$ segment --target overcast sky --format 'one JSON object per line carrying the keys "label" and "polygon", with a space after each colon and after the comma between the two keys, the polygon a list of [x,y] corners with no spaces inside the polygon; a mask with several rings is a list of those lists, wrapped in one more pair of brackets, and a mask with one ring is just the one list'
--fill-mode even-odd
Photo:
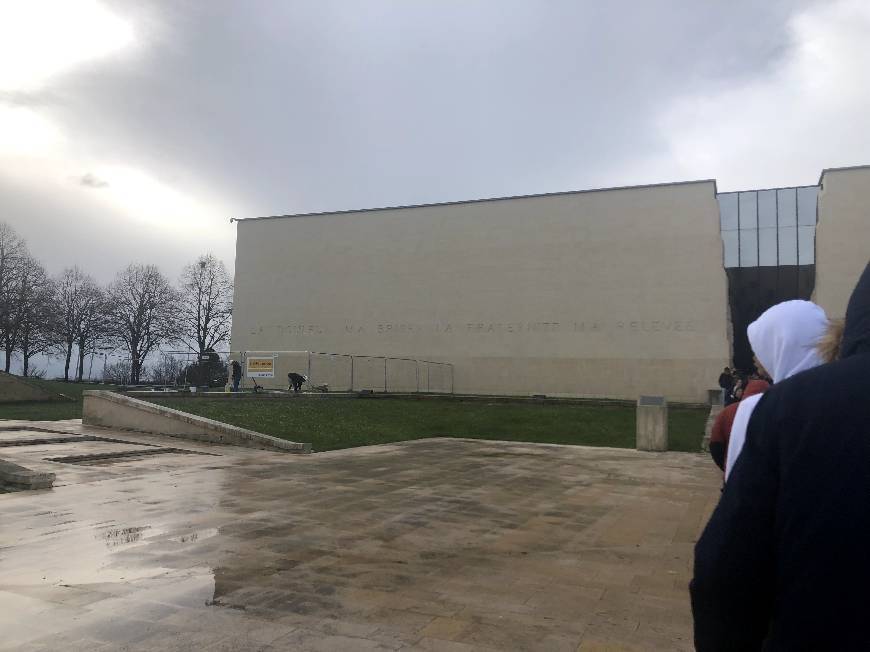
{"label": "overcast sky", "polygon": [[158,263],[172,279],[198,253],[211,250],[233,266],[235,230],[228,218],[430,202],[716,177],[722,190],[816,183],[822,168],[870,163],[870,84],[870,3],[866,0],[779,1],[611,0],[215,0],[159,2],[144,0],[0,0],[0,218],[18,230],[53,273],[76,262],[104,282],[129,261]]}

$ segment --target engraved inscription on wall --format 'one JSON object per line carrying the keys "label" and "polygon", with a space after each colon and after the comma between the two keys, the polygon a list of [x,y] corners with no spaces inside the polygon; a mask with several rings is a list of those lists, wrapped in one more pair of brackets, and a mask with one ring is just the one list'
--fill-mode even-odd
{"label": "engraved inscription on wall", "polygon": [[340,327],[314,323],[296,323],[259,326],[251,331],[251,335],[295,336],[304,337],[339,334],[344,336],[371,335],[386,336],[419,335],[452,337],[502,335],[507,336],[555,334],[592,334],[619,333],[636,334],[669,333],[675,334],[694,333],[700,330],[696,320],[664,318],[655,320],[583,320],[561,321],[527,321],[505,322],[459,321],[425,323],[403,322],[357,322],[347,321]]}

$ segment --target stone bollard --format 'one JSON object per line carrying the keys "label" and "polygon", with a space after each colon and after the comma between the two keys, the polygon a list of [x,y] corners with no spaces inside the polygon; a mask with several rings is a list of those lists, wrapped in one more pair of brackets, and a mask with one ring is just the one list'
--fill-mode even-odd
{"label": "stone bollard", "polygon": [[640,396],[637,405],[636,428],[636,450],[655,451],[668,451],[668,411],[666,399],[661,396]]}

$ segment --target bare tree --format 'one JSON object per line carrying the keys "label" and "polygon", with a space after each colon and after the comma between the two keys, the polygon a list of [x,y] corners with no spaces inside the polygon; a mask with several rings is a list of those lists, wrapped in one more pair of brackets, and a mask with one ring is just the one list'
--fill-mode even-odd
{"label": "bare tree", "polygon": [[[119,385],[125,385],[130,384],[131,372],[130,360],[122,360],[108,365],[104,368],[103,375],[103,382]],[[144,366],[139,372],[145,374]]]}
{"label": "bare tree", "polygon": [[81,291],[80,317],[75,339],[78,352],[78,365],[77,382],[83,381],[85,357],[96,353],[106,348],[111,335],[111,322],[109,316],[109,302],[105,291],[94,282],[84,284]]}
{"label": "bare tree", "polygon": [[178,295],[156,266],[132,264],[120,272],[108,290],[110,326],[112,337],[130,355],[130,383],[135,384],[140,382],[144,362],[150,352],[160,345],[178,339]]}
{"label": "bare tree", "polygon": [[149,379],[153,382],[162,385],[176,385],[184,373],[184,363],[171,355],[164,354],[157,363],[150,366],[148,372]]}
{"label": "bare tree", "polygon": [[16,313],[16,308],[20,287],[22,270],[29,255],[24,240],[7,224],[0,221],[0,341],[5,352],[5,372],[9,372],[11,364],[12,353],[16,348],[19,334]]}
{"label": "bare tree", "polygon": [[29,376],[31,357],[55,348],[58,342],[58,312],[56,308],[54,284],[41,264],[34,258],[27,256],[21,268],[20,280],[18,284],[18,299],[13,312],[15,325],[17,332],[17,350],[21,353],[23,361],[23,376]]}
{"label": "bare tree", "polygon": [[205,254],[184,268],[180,280],[181,306],[180,315],[183,330],[181,337],[188,346],[202,355],[229,340],[232,314],[232,282],[223,262],[211,254]]}
{"label": "bare tree", "polygon": [[79,345],[79,378],[80,380],[84,356],[88,347],[96,342],[97,326],[105,321],[105,296],[93,279],[76,266],[64,270],[57,281],[57,300],[60,307],[61,316],[60,329],[65,357],[64,372],[64,380],[69,380],[74,345]]}

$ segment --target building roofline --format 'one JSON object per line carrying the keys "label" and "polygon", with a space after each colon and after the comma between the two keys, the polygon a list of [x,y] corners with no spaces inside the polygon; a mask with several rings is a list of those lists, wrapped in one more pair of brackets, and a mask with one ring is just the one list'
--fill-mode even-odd
{"label": "building roofline", "polygon": [[779,190],[810,188],[815,188],[819,187],[819,184],[806,184],[804,185],[778,186],[776,187],[759,188],[743,189],[741,190],[725,191],[716,194],[718,195],[733,194],[755,192],[761,192]]}
{"label": "building roofline", "polygon": [[234,218],[230,221],[240,222],[260,220],[345,214],[393,210],[448,206],[489,202],[573,195],[589,193],[653,188],[708,183],[713,183],[714,189],[714,198],[716,193],[716,179],[702,179],[696,180],[627,186],[599,188],[569,191],[486,198],[417,204],[331,211],[327,211],[243,218]]}
{"label": "building roofline", "polygon": [[863,165],[845,166],[841,167],[825,168],[822,171],[820,175],[818,185],[822,185],[822,181],[826,173],[831,172],[835,172],[855,170],[870,169],[870,165],[865,164]]}

